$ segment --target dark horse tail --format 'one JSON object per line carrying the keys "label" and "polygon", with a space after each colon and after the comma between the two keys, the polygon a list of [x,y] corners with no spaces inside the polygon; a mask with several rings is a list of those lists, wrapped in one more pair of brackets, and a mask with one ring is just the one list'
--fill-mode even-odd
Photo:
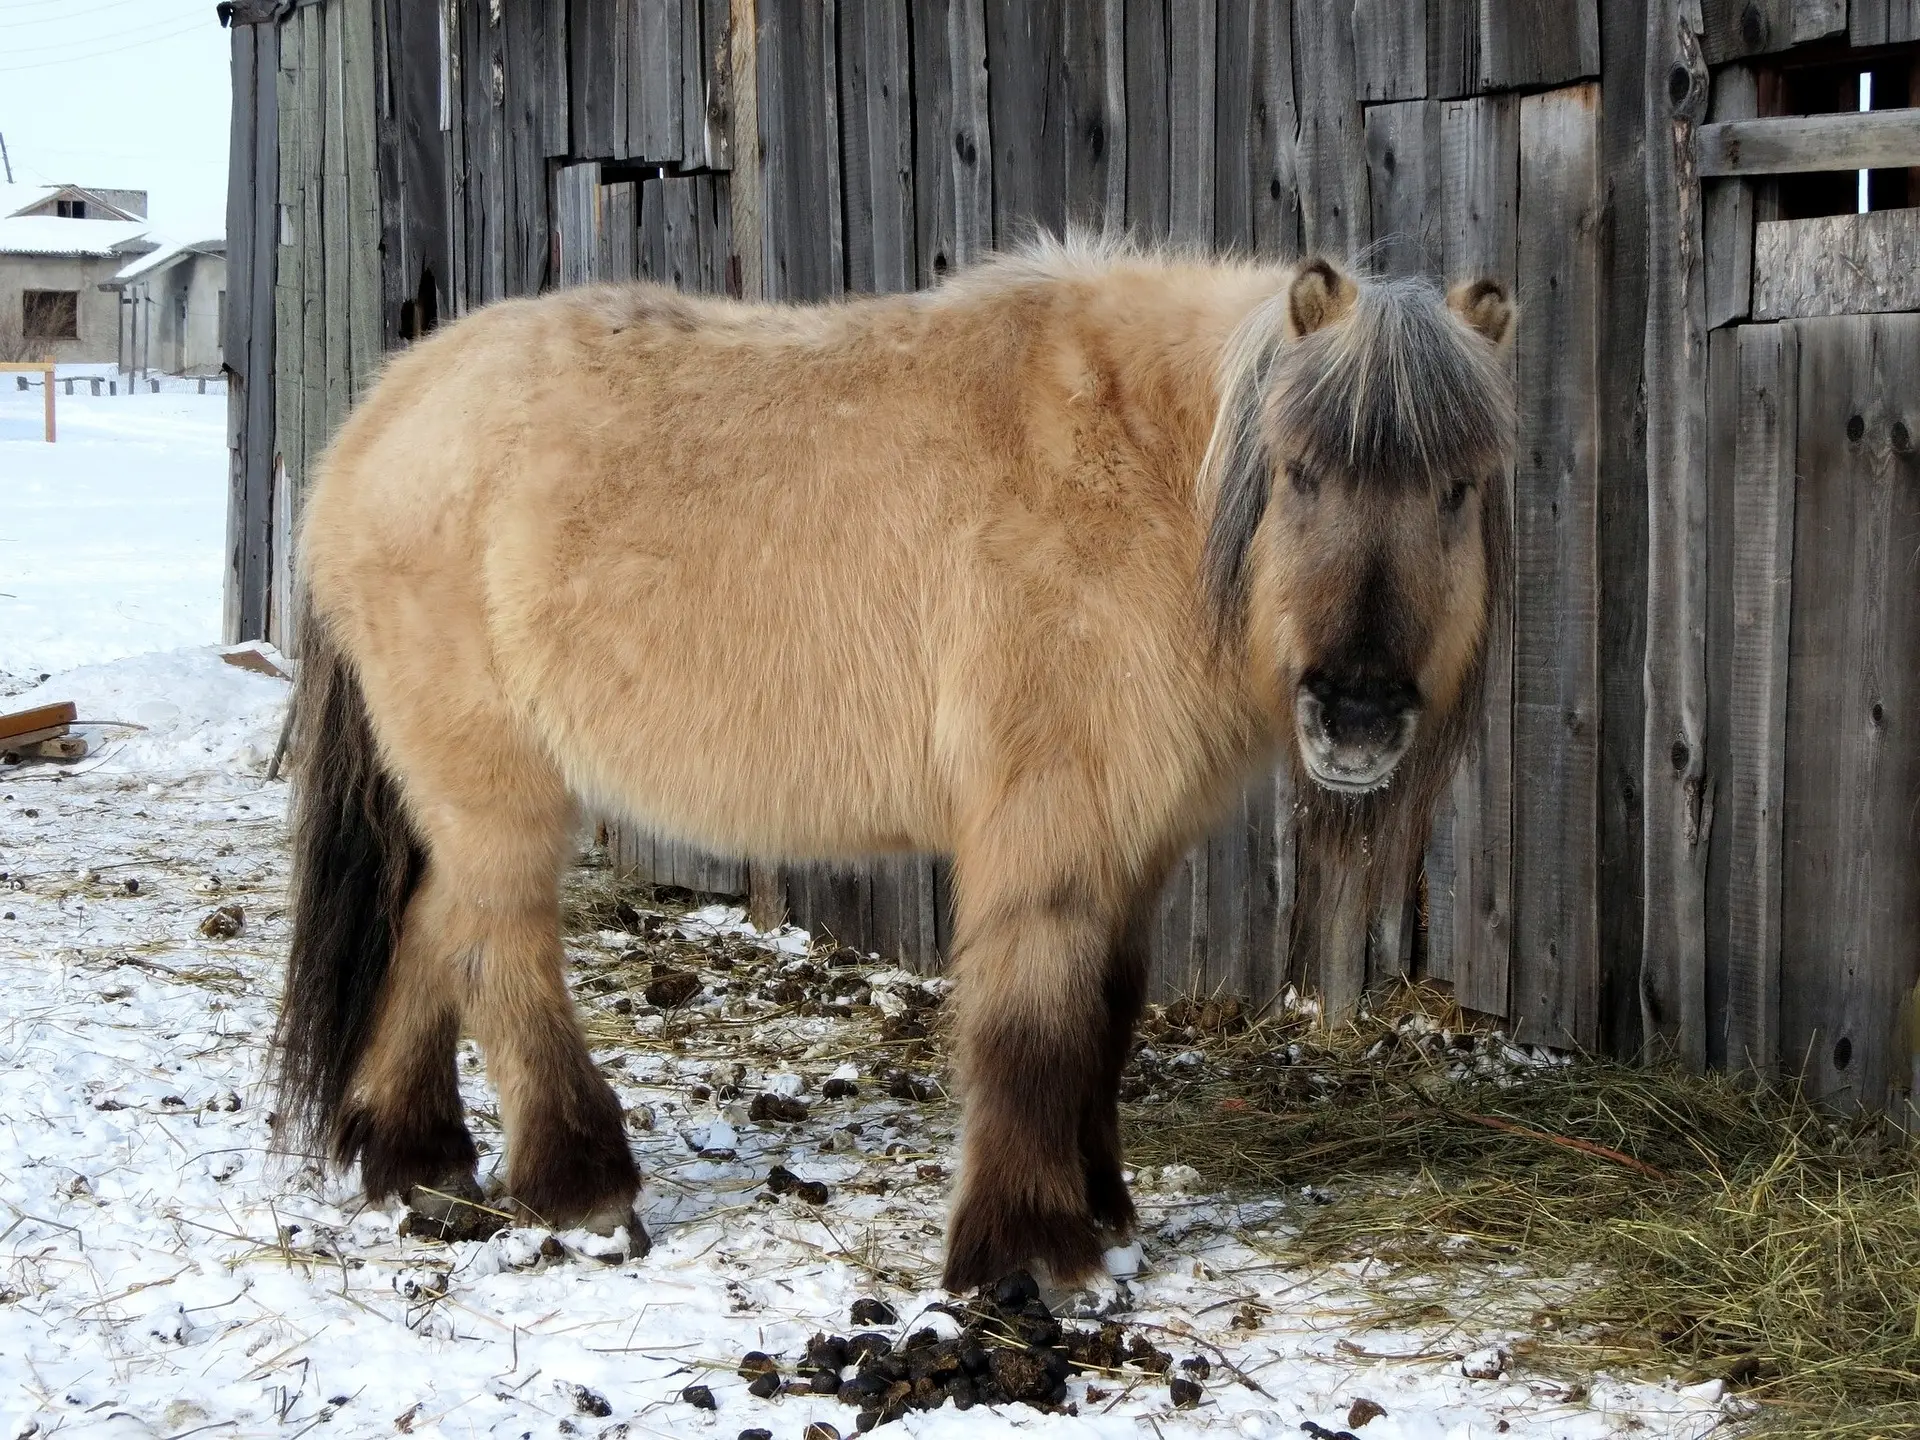
{"label": "dark horse tail", "polygon": [[293,700],[292,737],[295,760],[292,819],[291,948],[275,1044],[281,1145],[328,1148],[342,1161],[353,1146],[343,1124],[354,1075],[372,1034],[376,1004],[395,952],[404,912],[424,870],[424,850],[403,809],[397,785],[382,765],[357,674],[320,617],[307,615]]}

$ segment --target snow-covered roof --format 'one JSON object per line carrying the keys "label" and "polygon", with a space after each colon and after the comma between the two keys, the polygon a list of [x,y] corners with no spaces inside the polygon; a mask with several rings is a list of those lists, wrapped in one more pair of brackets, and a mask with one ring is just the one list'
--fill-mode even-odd
{"label": "snow-covered roof", "polygon": [[71,197],[86,201],[90,206],[106,211],[108,215],[94,218],[138,219],[139,215],[124,208],[124,203],[110,199],[107,192],[73,184],[0,184],[0,218],[18,218],[56,198]]}
{"label": "snow-covered roof", "polygon": [[116,282],[128,282],[157,272],[192,255],[225,255],[225,242],[223,236],[192,241],[174,241],[162,243],[159,248],[138,258],[118,271],[114,278]]}
{"label": "snow-covered roof", "polygon": [[148,226],[142,221],[79,220],[52,216],[26,216],[0,219],[0,254],[107,256],[126,254],[146,233]]}

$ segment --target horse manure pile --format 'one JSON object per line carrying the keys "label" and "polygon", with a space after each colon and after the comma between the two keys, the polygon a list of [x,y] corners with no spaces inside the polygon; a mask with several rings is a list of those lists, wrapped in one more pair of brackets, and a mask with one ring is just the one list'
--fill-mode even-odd
{"label": "horse manure pile", "polygon": [[[773,1356],[753,1350],[742,1357],[737,1370],[753,1395],[767,1400],[783,1394],[833,1395],[857,1411],[856,1428],[863,1433],[912,1411],[936,1409],[950,1402],[961,1411],[980,1405],[1022,1404],[1042,1411],[1077,1413],[1068,1403],[1068,1378],[1085,1374],[1118,1387],[1145,1383],[1166,1384],[1175,1406],[1198,1405],[1211,1365],[1198,1355],[1176,1363],[1136,1328],[1112,1322],[1095,1327],[1066,1324],[1053,1315],[1030,1274],[1020,1271],[978,1291],[970,1301],[929,1307],[954,1322],[958,1332],[944,1336],[931,1326],[915,1329],[896,1340],[880,1329],[866,1328],[847,1336],[815,1334],[790,1376]],[[855,1303],[850,1318],[854,1326],[895,1326],[898,1316],[883,1301],[863,1300]]]}
{"label": "horse manure pile", "polygon": [[1754,1404],[1749,1427],[1824,1438],[1916,1435],[1920,1385],[1920,1145],[1881,1118],[1834,1115],[1785,1085],[1762,1090],[1735,1078],[1548,1055],[1473,1023],[1436,990],[1405,987],[1331,1034],[1308,1015],[1282,1012],[1253,1024],[1227,1005],[1183,1001],[1150,1017],[1124,1088],[1130,1164],[1191,1166],[1224,1190],[1293,1191],[1320,1203],[1295,1209],[1299,1233],[1273,1244],[1278,1260],[1307,1267],[1363,1260],[1382,1317],[1436,1305],[1467,1324],[1513,1328],[1516,1367],[1576,1381],[1606,1367],[1723,1381]]}

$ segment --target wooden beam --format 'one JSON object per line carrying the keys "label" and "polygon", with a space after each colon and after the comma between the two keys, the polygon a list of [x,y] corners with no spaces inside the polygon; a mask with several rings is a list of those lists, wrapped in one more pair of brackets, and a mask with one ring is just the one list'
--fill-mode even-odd
{"label": "wooden beam", "polygon": [[1697,33],[1685,19],[1685,0],[1654,0],[1649,9],[1645,62],[1647,235],[1650,258],[1645,340],[1648,571],[1643,770],[1644,829],[1644,943],[1640,980],[1643,1044],[1648,1053],[1699,1068],[1705,1060],[1705,928],[1707,837],[1713,810],[1706,772],[1706,324],[1696,132],[1708,95],[1708,74]]}
{"label": "wooden beam", "polygon": [[1696,165],[1699,176],[1733,176],[1908,167],[1920,165],[1920,107],[1880,111],[1738,120],[1698,126]]}

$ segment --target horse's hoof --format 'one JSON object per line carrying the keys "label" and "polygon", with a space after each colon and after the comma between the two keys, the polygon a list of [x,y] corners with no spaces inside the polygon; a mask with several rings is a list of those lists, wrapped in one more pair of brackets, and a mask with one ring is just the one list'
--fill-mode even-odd
{"label": "horse's hoof", "polygon": [[607,1224],[607,1217],[598,1217],[598,1221],[564,1233],[560,1238],[569,1249],[612,1266],[642,1259],[651,1251],[652,1242],[637,1213],[630,1208],[623,1211],[617,1223]]}
{"label": "horse's hoof", "polygon": [[406,1195],[407,1213],[401,1222],[400,1234],[441,1239],[448,1242],[487,1238],[510,1223],[510,1217],[499,1209],[486,1203],[486,1198],[471,1173],[444,1178],[431,1185],[415,1185]]}

